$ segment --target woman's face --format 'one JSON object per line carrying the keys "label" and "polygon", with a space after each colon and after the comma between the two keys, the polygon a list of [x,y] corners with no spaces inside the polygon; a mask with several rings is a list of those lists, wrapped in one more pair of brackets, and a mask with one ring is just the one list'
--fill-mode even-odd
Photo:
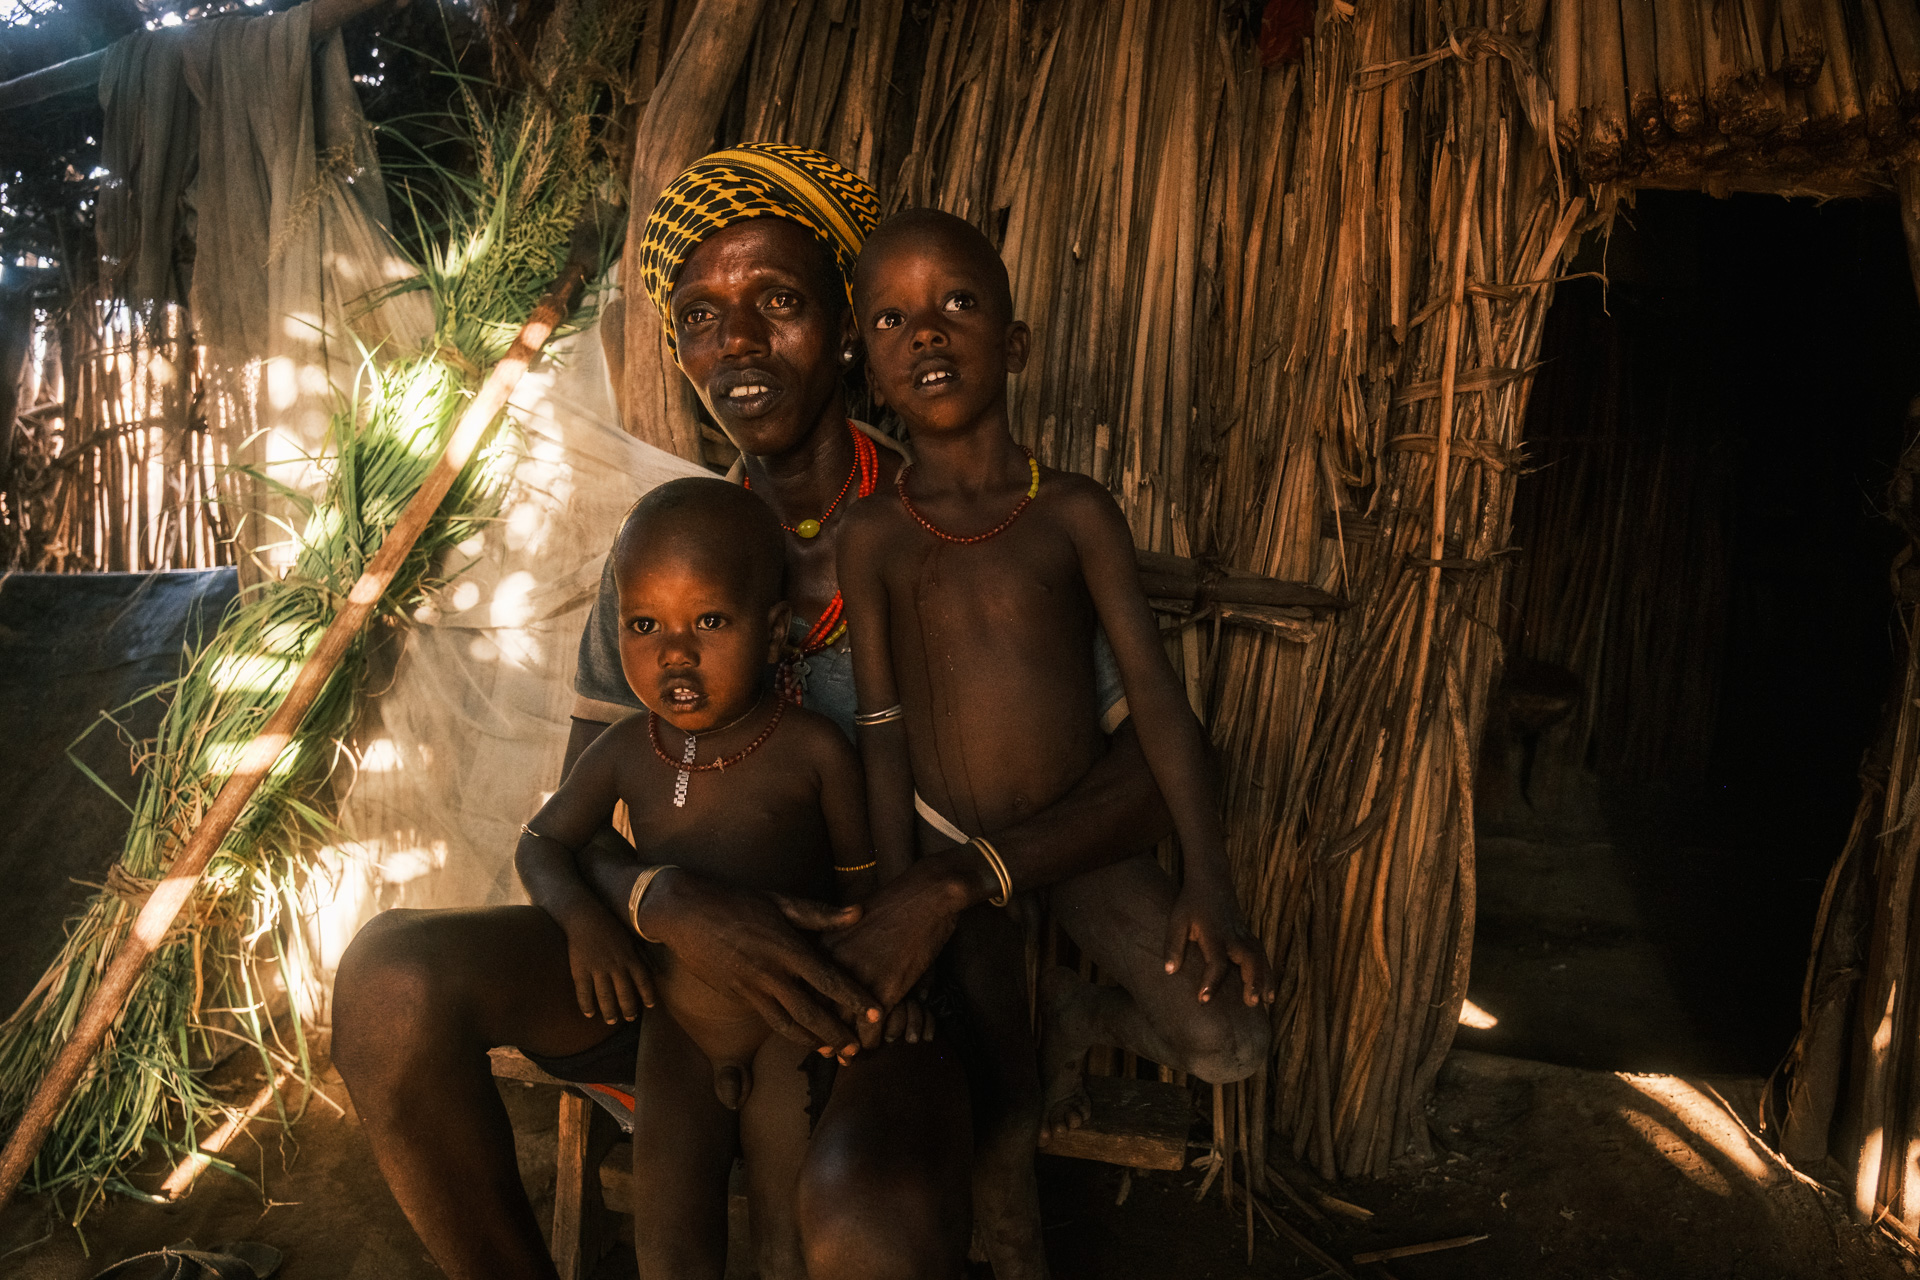
{"label": "woman's face", "polygon": [[730,225],[703,241],[681,269],[670,303],[682,370],[718,424],[745,453],[776,457],[802,444],[823,421],[837,423],[845,416],[841,392],[842,354],[853,338],[852,322],[832,258],[807,229],[787,219],[757,218]]}

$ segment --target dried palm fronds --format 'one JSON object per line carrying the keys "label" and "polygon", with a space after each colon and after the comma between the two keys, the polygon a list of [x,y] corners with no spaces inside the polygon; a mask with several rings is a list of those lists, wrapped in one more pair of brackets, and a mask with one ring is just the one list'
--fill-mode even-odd
{"label": "dried palm fronds", "polygon": [[[551,20],[541,51],[552,73],[539,90],[497,107],[469,85],[463,95],[477,172],[468,179],[442,173],[432,209],[441,239],[415,287],[429,290],[436,306],[436,328],[427,350],[364,365],[359,383],[334,418],[326,486],[297,537],[293,572],[237,601],[210,642],[168,689],[160,734],[139,756],[139,792],[123,857],[71,929],[62,952],[19,1010],[0,1027],[0,1118],[17,1116],[71,1029],[106,959],[259,728],[443,447],[485,367],[496,361],[568,251],[571,230],[612,169],[595,138],[593,60],[621,66],[634,39],[633,27],[589,7],[563,6]],[[372,634],[353,644],[212,863],[188,914],[160,946],[37,1159],[26,1184],[38,1190],[76,1190],[75,1221],[110,1187],[132,1192],[125,1175],[149,1142],[184,1153],[223,1105],[200,1085],[195,1071],[235,1039],[262,1055],[270,1075],[306,1073],[306,1052],[297,1017],[282,1038],[267,974],[285,990],[309,975],[295,922],[304,907],[313,851],[329,833],[334,774],[363,694]],[[380,602],[382,620],[402,626],[438,580],[442,559],[493,515],[511,475],[512,432],[500,433],[464,471]]]}

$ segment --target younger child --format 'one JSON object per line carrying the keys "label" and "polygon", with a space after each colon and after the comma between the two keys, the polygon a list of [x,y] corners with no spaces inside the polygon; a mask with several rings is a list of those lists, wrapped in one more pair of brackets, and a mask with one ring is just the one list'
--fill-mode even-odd
{"label": "younger child", "polygon": [[[906,424],[916,459],[892,489],[855,505],[840,536],[839,577],[849,618],[873,831],[881,863],[888,869],[948,840],[971,843],[998,884],[994,906],[1006,905],[1014,885],[990,838],[1064,795],[1105,751],[1091,657],[1096,622],[1110,639],[1143,750],[1181,838],[1186,873],[1169,925],[1169,957],[1180,955],[1195,915],[1237,919],[1203,733],[1170,666],[1137,575],[1134,546],[1125,518],[1104,488],[1087,477],[1041,466],[1008,431],[1007,376],[1024,368],[1031,342],[1027,326],[1014,319],[1007,271],[989,241],[969,223],[935,210],[912,210],[890,219],[866,240],[853,289],[875,394]],[[971,1035],[992,1045],[992,1057],[972,1068],[978,1108],[975,1217],[998,1275],[1033,1274],[1031,1155],[1041,1118],[1018,933],[998,912],[962,921],[953,956]],[[1208,1000],[1227,959],[1210,955],[1200,1000]],[[1258,959],[1236,953],[1253,1004]]]}
{"label": "younger child", "polygon": [[748,1152],[749,1195],[761,1276],[799,1279],[804,1273],[794,1221],[794,1187],[808,1138],[805,1051],[771,1031],[761,1017],[680,969],[665,948],[648,944],[643,968],[631,941],[639,925],[621,923],[591,894],[572,858],[626,804],[635,845],[648,866],[636,883],[628,915],[634,918],[656,868],[680,866],[712,878],[812,899],[858,900],[876,884],[859,765],[843,733],[827,719],[784,702],[770,677],[790,621],[783,595],[784,559],[778,521],[759,497],[719,479],[687,478],[664,484],[641,499],[628,516],[614,549],[623,672],[646,710],[614,724],[584,753],[562,786],[523,830],[516,861],[530,893],[565,929],[582,1014],[612,1021],[637,1014],[631,991],[657,991],[663,1007],[641,1020],[635,1115],[636,1240],[644,1277],[721,1277],[725,1264],[727,1180],[736,1145]]}

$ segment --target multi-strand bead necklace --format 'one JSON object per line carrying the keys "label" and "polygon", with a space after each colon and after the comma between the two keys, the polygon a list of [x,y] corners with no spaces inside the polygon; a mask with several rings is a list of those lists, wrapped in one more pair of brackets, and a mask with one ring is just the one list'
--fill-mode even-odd
{"label": "multi-strand bead necklace", "polygon": [[[780,665],[779,682],[783,696],[798,706],[802,700],[802,668],[806,659],[833,646],[845,635],[846,627],[842,594],[837,591],[794,650]],[[871,496],[878,484],[878,453],[874,442],[849,421],[848,428],[854,450],[854,464],[842,488],[818,520],[806,519],[793,526],[781,521],[784,531],[806,540],[816,537],[850,490],[855,490],[859,499]]]}

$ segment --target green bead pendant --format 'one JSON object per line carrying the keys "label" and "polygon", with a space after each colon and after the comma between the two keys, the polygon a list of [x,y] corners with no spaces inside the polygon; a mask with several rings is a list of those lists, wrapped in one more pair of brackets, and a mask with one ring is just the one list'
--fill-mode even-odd
{"label": "green bead pendant", "polygon": [[800,522],[796,527],[795,531],[802,539],[811,539],[817,536],[821,529],[819,520],[807,519]]}

